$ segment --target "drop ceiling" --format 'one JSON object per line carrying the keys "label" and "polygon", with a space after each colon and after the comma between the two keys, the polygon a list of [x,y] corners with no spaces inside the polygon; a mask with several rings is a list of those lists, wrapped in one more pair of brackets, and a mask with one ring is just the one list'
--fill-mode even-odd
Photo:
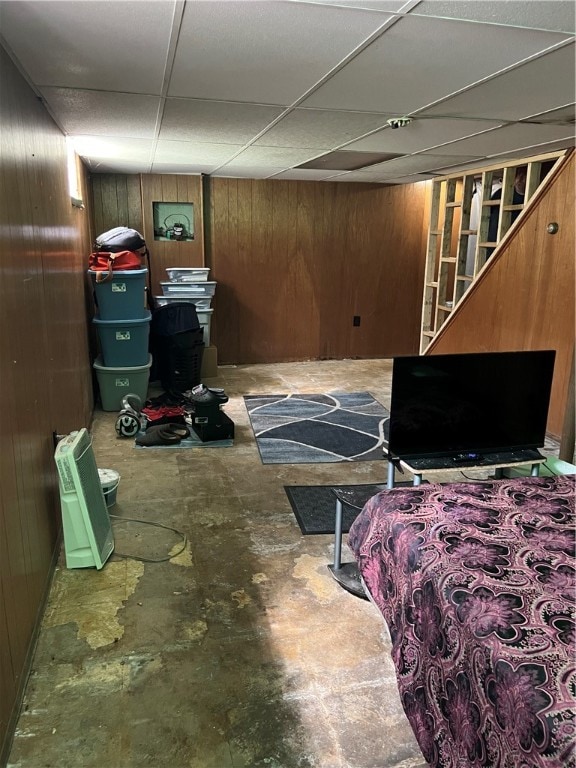
{"label": "drop ceiling", "polygon": [[[315,0],[81,0],[0,0],[0,41],[65,134],[92,172],[203,174],[222,177],[295,179],[398,184],[427,179],[463,168],[531,156],[574,145],[575,85],[575,3],[571,0]],[[387,121],[402,117],[412,118],[407,126],[393,129]],[[352,152],[355,170],[345,170]]]}

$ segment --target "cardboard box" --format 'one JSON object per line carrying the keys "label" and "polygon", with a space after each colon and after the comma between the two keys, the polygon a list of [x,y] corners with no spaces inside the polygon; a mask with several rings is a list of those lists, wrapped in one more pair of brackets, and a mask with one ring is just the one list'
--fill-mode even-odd
{"label": "cardboard box", "polygon": [[217,348],[213,345],[204,347],[202,360],[201,375],[202,380],[209,378],[214,378],[218,376],[217,355]]}

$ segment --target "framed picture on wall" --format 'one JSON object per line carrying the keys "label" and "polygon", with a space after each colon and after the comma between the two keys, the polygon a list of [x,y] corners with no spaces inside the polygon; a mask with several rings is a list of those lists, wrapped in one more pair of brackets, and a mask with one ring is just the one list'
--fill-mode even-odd
{"label": "framed picture on wall", "polygon": [[153,202],[153,211],[154,241],[161,241],[189,242],[194,240],[194,207],[192,203],[178,202]]}

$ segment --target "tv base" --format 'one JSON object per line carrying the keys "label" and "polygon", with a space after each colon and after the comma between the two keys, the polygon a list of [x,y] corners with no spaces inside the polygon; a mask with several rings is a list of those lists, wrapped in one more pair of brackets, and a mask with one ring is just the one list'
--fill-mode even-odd
{"label": "tv base", "polygon": [[393,488],[395,484],[395,473],[396,467],[413,475],[413,485],[418,487],[422,482],[424,472],[445,473],[451,473],[465,469],[485,469],[490,468],[495,470],[496,479],[503,477],[503,468],[531,465],[531,476],[539,476],[539,466],[546,461],[546,457],[542,456],[537,449],[528,449],[520,451],[503,452],[479,455],[476,459],[455,460],[455,456],[446,456],[415,458],[390,458],[386,446],[383,450],[385,457],[389,459],[388,465],[387,488]]}
{"label": "tv base", "polygon": [[356,563],[351,562],[342,564],[337,568],[332,564],[327,566],[333,577],[344,589],[358,597],[368,599],[368,598],[361,580],[357,565]]}

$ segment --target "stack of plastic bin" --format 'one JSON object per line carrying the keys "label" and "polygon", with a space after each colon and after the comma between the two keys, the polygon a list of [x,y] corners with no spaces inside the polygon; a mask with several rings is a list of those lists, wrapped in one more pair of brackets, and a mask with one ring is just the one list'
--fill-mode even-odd
{"label": "stack of plastic bin", "polygon": [[103,411],[120,411],[123,397],[129,393],[137,394],[144,403],[147,395],[152,358],[149,352],[149,339],[151,314],[146,307],[146,283],[147,269],[114,271],[111,280],[96,282],[96,275],[104,276],[108,274],[88,270],[93,284],[97,313],[93,321],[98,335],[100,354],[94,363],[94,368],[98,381]]}
{"label": "stack of plastic bin", "polygon": [[199,323],[203,329],[205,346],[210,346],[210,332],[211,318],[214,311],[211,307],[211,301],[215,293],[216,281],[208,281],[209,268],[195,268],[175,267],[166,269],[169,280],[160,283],[164,295],[155,297],[156,307],[165,306],[170,304],[186,302],[195,304]]}

